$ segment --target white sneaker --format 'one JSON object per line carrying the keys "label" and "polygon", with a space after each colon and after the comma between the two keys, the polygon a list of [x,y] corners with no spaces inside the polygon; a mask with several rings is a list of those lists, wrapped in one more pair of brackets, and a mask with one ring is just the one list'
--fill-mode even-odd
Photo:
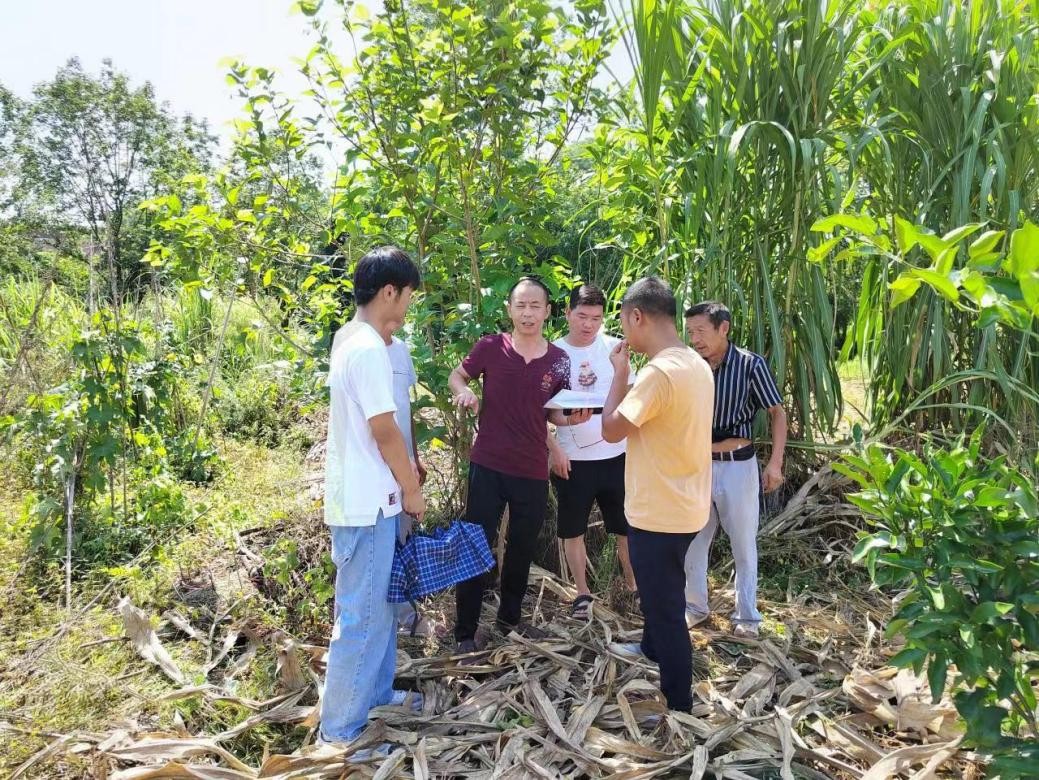
{"label": "white sneaker", "polygon": [[755,638],[759,637],[759,627],[757,623],[739,623],[734,626],[733,632],[734,636],[744,638]]}
{"label": "white sneaker", "polygon": [[646,658],[640,643],[621,643],[615,642],[608,645],[608,650],[615,655],[626,660],[635,661]]}
{"label": "white sneaker", "polygon": [[709,613],[702,613],[688,607],[685,612],[685,617],[687,628],[691,629],[702,624],[707,621],[709,617]]}

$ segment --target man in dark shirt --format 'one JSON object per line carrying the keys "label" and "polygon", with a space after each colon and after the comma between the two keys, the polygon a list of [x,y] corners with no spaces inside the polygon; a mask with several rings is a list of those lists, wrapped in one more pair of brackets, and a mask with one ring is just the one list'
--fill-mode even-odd
{"label": "man in dark shirt", "polygon": [[[550,415],[543,405],[562,389],[569,389],[570,361],[565,351],[545,340],[542,330],[549,313],[549,290],[539,279],[525,276],[510,289],[507,307],[513,326],[512,333],[487,335],[479,340],[464,361],[452,372],[449,382],[455,404],[479,414],[478,432],[471,452],[465,520],[482,525],[493,549],[504,508],[509,507],[508,537],[500,578],[502,595],[496,623],[503,632],[516,629],[534,639],[543,632],[521,622],[521,608],[537,538],[547,514],[549,464],[546,420],[560,427],[588,421],[591,410],[579,410],[568,417],[557,411]],[[477,651],[476,637],[484,588],[482,576],[458,584],[456,591],[457,621],[454,633],[461,653]],[[483,377],[483,407],[468,383]]]}
{"label": "man in dark shirt", "polygon": [[[763,357],[729,343],[731,313],[724,304],[712,301],[698,304],[686,310],[686,328],[690,343],[710,365],[715,375],[714,413],[712,435],[712,508],[710,520],[690,545],[686,557],[686,620],[690,627],[703,622],[709,615],[707,569],[711,543],[719,524],[729,536],[735,564],[736,598],[733,616],[734,632],[740,636],[757,636],[761,617],[756,604],[757,580],[757,555],[756,538],[759,521],[759,493],[761,485],[767,493],[783,483],[782,467],[787,435],[786,415],[776,383]],[[759,478],[757,457],[751,440],[754,417],[762,408],[769,414],[772,442],[770,458]]]}

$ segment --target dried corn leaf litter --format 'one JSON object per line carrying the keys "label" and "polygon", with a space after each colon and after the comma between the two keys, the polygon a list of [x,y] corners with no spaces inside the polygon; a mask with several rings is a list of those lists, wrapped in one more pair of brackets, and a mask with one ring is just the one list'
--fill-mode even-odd
{"label": "dried corn leaf litter", "polygon": [[[959,728],[950,702],[931,703],[925,680],[885,667],[832,612],[784,604],[766,605],[772,615],[788,613],[798,626],[828,637],[815,648],[777,639],[737,640],[722,632],[694,631],[694,707],[690,715],[666,711],[654,665],[618,659],[607,651],[608,643],[638,638],[638,623],[597,603],[593,619],[585,624],[565,616],[572,591],[547,571],[533,570],[534,619],[551,637],[535,643],[512,633],[474,658],[401,650],[397,679],[425,693],[422,713],[389,707],[377,709],[372,726],[346,752],[313,745],[325,647],[300,643],[282,631],[261,639],[248,625],[232,625],[206,648],[207,670],[222,669],[223,683],[190,686],[145,614],[124,599],[119,606],[127,634],[144,663],[153,664],[173,685],[162,701],[200,697],[237,704],[251,713],[234,726],[215,733],[188,733],[180,723],[168,732],[122,729],[106,736],[70,735],[49,745],[48,755],[71,748],[92,755],[102,774],[112,778],[257,778],[388,777],[548,778],[753,777],[809,778],[960,777],[973,769],[958,750]],[[232,752],[236,737],[270,723],[307,727],[296,751],[250,763]],[[233,678],[247,669],[264,643],[277,655],[277,690],[265,701],[244,700],[233,693]],[[180,616],[165,616],[186,643],[209,644],[209,639]],[[354,762],[350,754],[388,741],[391,755]],[[449,593],[431,606],[449,608]]]}

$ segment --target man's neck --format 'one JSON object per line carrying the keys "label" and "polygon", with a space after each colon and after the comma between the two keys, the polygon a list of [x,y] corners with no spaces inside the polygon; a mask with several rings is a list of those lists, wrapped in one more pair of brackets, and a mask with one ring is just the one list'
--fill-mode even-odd
{"label": "man's neck", "polygon": [[578,348],[586,348],[591,346],[596,341],[596,336],[594,336],[586,343],[580,343],[575,337],[573,333],[568,333],[564,338],[564,339],[568,345]]}
{"label": "man's neck", "polygon": [[645,354],[649,360],[660,352],[666,349],[677,347],[684,348],[686,346],[679,336],[673,325],[671,327],[663,326],[657,329],[648,336]]}
{"label": "man's neck", "polygon": [[546,340],[541,333],[534,335],[524,335],[513,332],[510,334],[514,349],[519,352],[536,352],[542,350],[546,344]]}
{"label": "man's neck", "polygon": [[712,370],[717,370],[727,354],[730,343],[727,339],[724,346],[719,353],[708,357],[708,363]]}
{"label": "man's neck", "polygon": [[387,337],[383,335],[385,327],[385,321],[379,317],[377,312],[371,310],[365,306],[359,306],[356,311],[353,319],[358,322],[362,322],[371,326],[388,345],[392,342],[392,337]]}

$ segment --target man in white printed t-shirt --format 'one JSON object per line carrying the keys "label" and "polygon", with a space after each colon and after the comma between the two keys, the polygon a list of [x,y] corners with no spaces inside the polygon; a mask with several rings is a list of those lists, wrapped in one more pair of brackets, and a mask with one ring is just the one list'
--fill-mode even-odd
{"label": "man in white printed t-shirt", "polygon": [[[558,501],[557,535],[563,542],[565,556],[575,581],[577,596],[571,607],[571,616],[581,619],[589,618],[593,597],[586,579],[587,557],[584,538],[593,504],[598,503],[606,531],[616,537],[617,553],[628,592],[635,592],[636,586],[628,555],[627,536],[628,526],[624,512],[625,442],[609,443],[602,438],[601,414],[595,414],[586,422],[557,429],[555,436],[549,438],[551,470]],[[606,300],[603,291],[595,285],[585,284],[572,290],[567,310],[568,334],[553,343],[569,354],[571,367],[570,387],[576,391],[602,395],[604,401],[613,379],[614,372],[609,356],[619,339],[601,333]]]}
{"label": "man in white printed t-shirt", "polygon": [[332,534],[332,557],[336,567],[334,625],[329,645],[325,688],[321,703],[320,742],[336,744],[351,742],[367,727],[369,709],[383,705],[416,705],[415,696],[392,688],[396,658],[396,612],[387,599],[399,516],[403,511],[422,519],[426,504],[401,430],[396,421],[397,407],[393,391],[393,373],[387,348],[393,333],[402,326],[412,293],[420,284],[419,271],[406,253],[395,247],[382,247],[368,253],[358,261],[353,280],[357,313],[337,336],[329,364],[330,408],[327,448],[324,513]]}

